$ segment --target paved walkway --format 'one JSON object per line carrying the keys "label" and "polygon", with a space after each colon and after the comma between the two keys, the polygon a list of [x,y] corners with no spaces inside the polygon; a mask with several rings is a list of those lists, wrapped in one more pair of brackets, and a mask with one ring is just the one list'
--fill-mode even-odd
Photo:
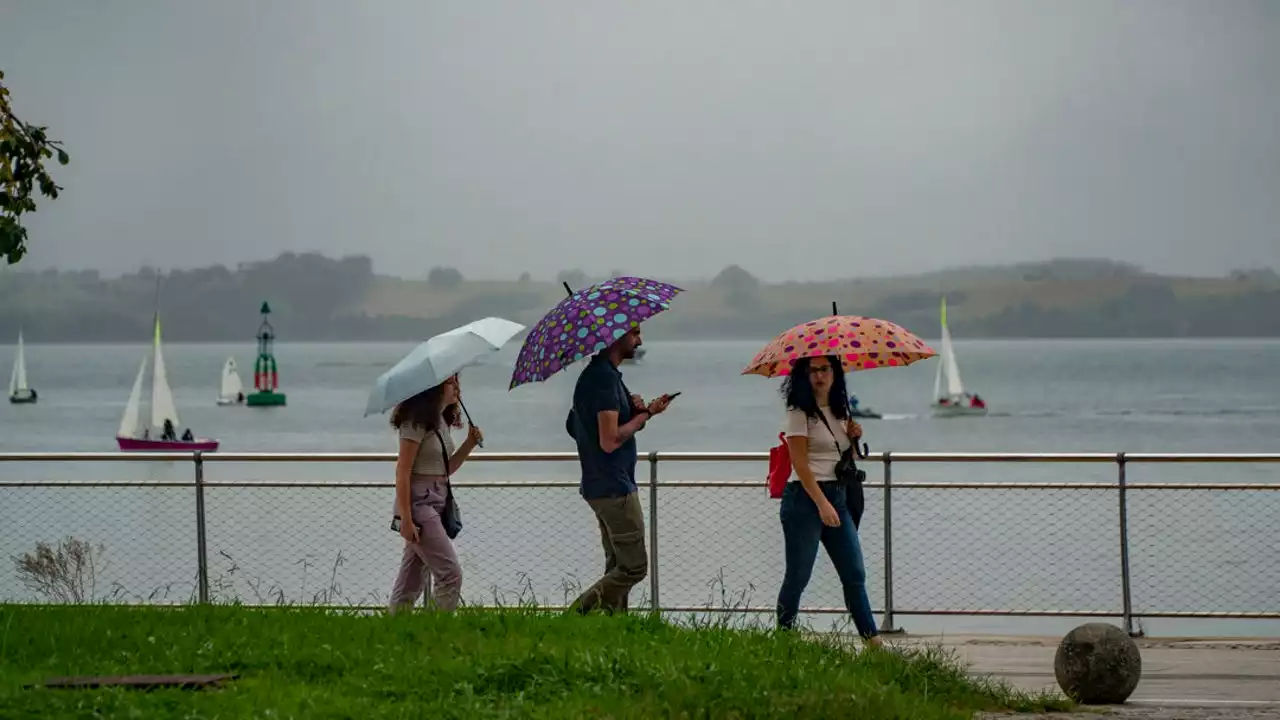
{"label": "paved walkway", "polygon": [[[1115,717],[1131,718],[1208,720],[1212,718],[1280,718],[1280,639],[1189,639],[1136,639],[1143,659],[1143,674],[1138,688],[1125,706],[1106,709]],[[952,636],[914,636],[890,639],[894,643],[936,643],[953,649],[970,666],[973,674],[999,676],[1020,689],[1059,691],[1052,667],[1059,638],[1029,637]],[[1077,717],[1098,719],[1097,711],[1085,714],[1058,714],[1047,716],[1061,720]]]}

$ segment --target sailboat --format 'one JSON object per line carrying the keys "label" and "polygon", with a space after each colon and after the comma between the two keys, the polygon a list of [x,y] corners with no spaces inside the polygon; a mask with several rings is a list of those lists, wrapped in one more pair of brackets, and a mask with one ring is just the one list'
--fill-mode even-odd
{"label": "sailboat", "polygon": [[33,404],[37,403],[38,393],[29,386],[26,370],[23,338],[21,330],[19,330],[17,344],[16,354],[9,385],[9,402],[15,404]]}
{"label": "sailboat", "polygon": [[[146,354],[142,358],[117,435],[120,451],[168,451],[172,452],[217,451],[219,444],[217,439],[197,438],[183,440],[176,437],[179,424],[176,406],[167,378],[161,345],[161,330],[158,312],[154,324],[153,348],[150,354],[153,362],[150,392],[150,420],[144,424],[140,410],[148,361]],[[167,420],[174,430],[174,438],[163,438],[163,428]]]}
{"label": "sailboat", "polygon": [[244,404],[245,400],[243,389],[243,384],[239,375],[235,361],[233,357],[227,357],[222,369],[219,395],[216,403],[221,406]]}
{"label": "sailboat", "polygon": [[985,416],[988,411],[985,403],[980,397],[965,390],[960,375],[950,333],[947,324],[946,303],[945,296],[941,302],[941,358],[935,378],[932,406],[933,414],[940,417],[975,416]]}

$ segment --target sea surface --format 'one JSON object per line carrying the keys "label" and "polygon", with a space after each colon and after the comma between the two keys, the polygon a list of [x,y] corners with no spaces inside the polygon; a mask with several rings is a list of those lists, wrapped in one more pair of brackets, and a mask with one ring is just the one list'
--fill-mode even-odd
{"label": "sea surface", "polygon": [[[928,412],[937,360],[849,375],[851,390],[886,417],[863,422],[872,451],[1039,452],[1280,452],[1280,342],[1268,340],[958,341],[955,347],[964,383],[987,400],[991,413],[985,418],[934,419]],[[1122,594],[1117,490],[1109,489],[901,488],[892,494],[893,607],[910,610],[1119,611]],[[392,467],[381,463],[209,463],[205,467],[209,572],[213,595],[221,600],[385,603],[401,543],[388,527],[392,493]],[[93,593],[99,597],[185,602],[193,591],[197,556],[192,463],[0,462],[0,548],[0,600],[34,600],[41,596],[23,585],[11,558],[71,535],[105,547]],[[362,416],[372,382],[414,344],[281,344],[276,348],[286,408],[216,407],[220,366],[231,355],[250,386],[253,345],[170,344],[163,350],[183,429],[220,439],[223,452],[392,452],[396,444],[385,415]],[[1209,491],[1137,489],[1127,493],[1132,605],[1138,611],[1280,611],[1280,490]],[[603,563],[594,521],[574,489],[575,463],[472,462],[456,476],[466,527],[458,540],[468,601],[562,603],[594,580]],[[782,571],[777,506],[763,490],[764,462],[662,462],[656,503],[643,491],[647,518],[657,516],[659,591],[663,606],[773,606]],[[683,394],[640,435],[640,451],[764,451],[777,442],[782,413],[777,381],[739,374],[761,342],[648,342],[645,360],[623,368],[629,387],[647,397],[680,390]],[[0,406],[0,452],[116,451],[114,437],[145,345],[26,345],[28,376],[41,395],[37,406]],[[514,345],[463,373],[463,397],[491,452],[572,451],[562,426],[578,367],[541,384],[508,390]],[[893,483],[1066,482],[1115,483],[1116,464],[893,463]],[[1127,483],[1280,483],[1280,464],[1128,464]],[[912,632],[1057,632],[1082,620],[909,615],[895,619]],[[873,607],[885,604],[883,490],[869,487],[867,515],[861,529]],[[1154,618],[1143,622],[1147,633],[1280,634],[1280,623],[1269,621],[1196,621]],[[838,609],[842,598],[831,564],[820,554],[804,604]],[[682,481],[747,481],[748,487],[667,487]],[[476,483],[564,483],[556,487],[464,487]],[[67,481],[95,484],[49,487],[14,484]],[[882,465],[870,463],[869,482],[883,482]],[[646,603],[651,589],[646,580],[632,598]],[[14,349],[0,346],[4,374]]]}

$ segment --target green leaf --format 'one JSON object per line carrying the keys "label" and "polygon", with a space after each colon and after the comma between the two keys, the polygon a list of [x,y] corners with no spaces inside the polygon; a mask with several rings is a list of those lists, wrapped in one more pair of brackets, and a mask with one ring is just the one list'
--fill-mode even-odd
{"label": "green leaf", "polygon": [[[55,199],[59,196],[61,189],[45,169],[44,160],[53,158],[56,151],[58,163],[65,166],[69,163],[69,155],[48,138],[48,127],[25,123],[14,115],[9,103],[10,90],[0,82],[0,183],[6,188],[0,195],[0,255],[10,264],[17,263],[26,253],[27,230],[18,222],[20,215],[37,211],[37,205],[34,196],[37,191],[44,196]],[[5,77],[0,71],[0,81]]]}

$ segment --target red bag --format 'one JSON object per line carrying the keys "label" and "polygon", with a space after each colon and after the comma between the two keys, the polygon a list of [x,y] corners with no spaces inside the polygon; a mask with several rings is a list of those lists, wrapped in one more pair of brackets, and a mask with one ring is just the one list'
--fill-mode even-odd
{"label": "red bag", "polygon": [[789,448],[785,439],[785,434],[780,432],[779,437],[780,444],[770,449],[769,454],[769,466],[767,478],[769,497],[773,499],[781,498],[786,485],[790,478],[792,471],[792,466]]}

